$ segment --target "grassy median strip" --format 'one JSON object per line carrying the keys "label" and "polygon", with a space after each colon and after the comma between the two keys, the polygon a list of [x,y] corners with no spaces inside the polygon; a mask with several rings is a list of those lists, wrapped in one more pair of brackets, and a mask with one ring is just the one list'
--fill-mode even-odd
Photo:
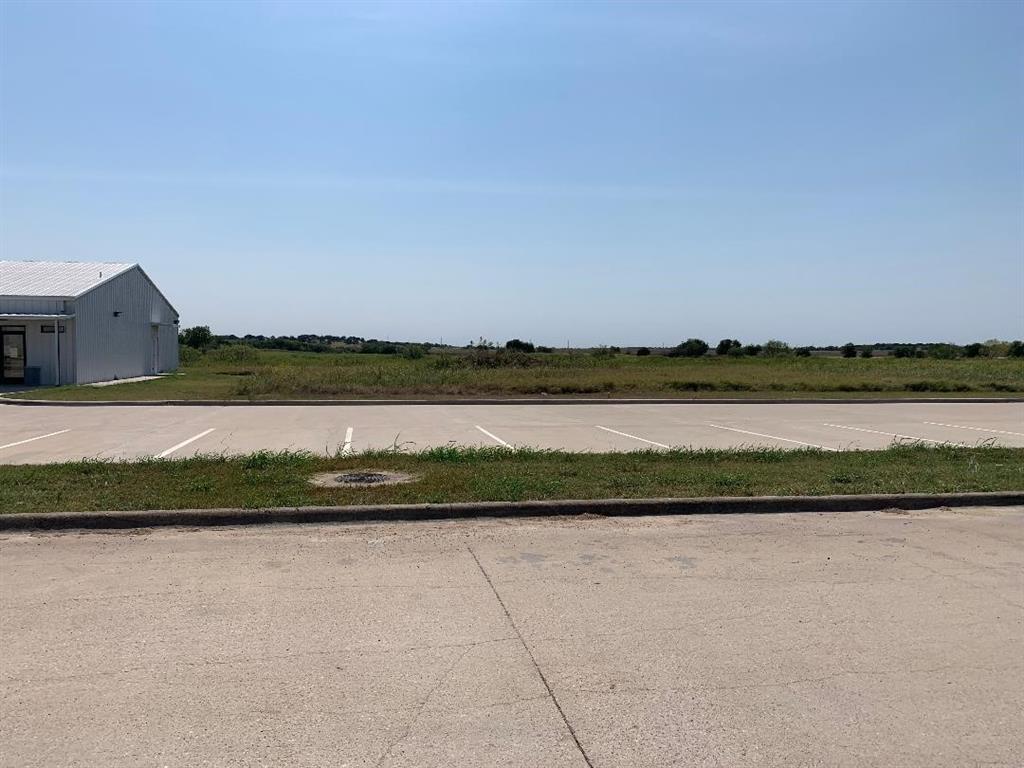
{"label": "grassy median strip", "polygon": [[[322,458],[311,454],[262,452],[246,456],[203,456],[179,460],[89,461],[44,465],[0,465],[0,513],[289,506],[567,499],[887,493],[932,493],[1024,490],[1024,448],[897,445],[882,451],[825,452],[817,450],[692,450],[597,454],[582,454],[529,450],[442,448],[415,453],[381,452]],[[394,470],[416,476],[416,481],[404,485],[335,489],[313,487],[308,480],[315,473],[358,470]]]}
{"label": "grassy median strip", "polygon": [[175,374],[154,380],[101,387],[80,386],[44,389],[13,396],[55,400],[231,400],[472,397],[731,397],[830,397],[1011,396],[1024,394],[1024,364],[1017,358],[930,359],[902,358],[847,359],[835,357],[732,358],[728,357],[681,358],[601,354],[429,354],[415,360],[396,355],[282,352],[233,347],[210,351]]}

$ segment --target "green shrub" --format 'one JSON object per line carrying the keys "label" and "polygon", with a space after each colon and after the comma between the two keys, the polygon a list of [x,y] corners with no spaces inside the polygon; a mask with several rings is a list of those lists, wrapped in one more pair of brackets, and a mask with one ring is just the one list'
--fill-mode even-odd
{"label": "green shrub", "polygon": [[400,351],[398,345],[388,342],[383,342],[375,340],[372,340],[361,343],[358,352],[366,354],[378,354],[397,355]]}
{"label": "green shrub", "polygon": [[670,353],[673,356],[694,358],[703,356],[709,351],[709,346],[705,341],[695,338],[691,338],[681,343]]}
{"label": "green shrub", "polygon": [[535,351],[534,343],[523,341],[517,338],[515,338],[506,342],[505,347],[506,349],[516,351],[530,353]]}
{"label": "green shrub", "polygon": [[812,353],[812,347],[805,346],[801,347],[797,347],[794,351],[795,356],[800,357],[811,357]]}
{"label": "green shrub", "polygon": [[1007,350],[1007,357],[1018,358],[1024,357],[1024,341],[1016,340],[1009,343]]}
{"label": "green shrub", "polygon": [[257,363],[260,358],[260,354],[258,350],[251,346],[243,344],[231,344],[209,351],[206,355],[206,359],[211,362],[218,363],[229,363],[248,364]]}
{"label": "green shrub", "polygon": [[651,350],[646,347],[641,347],[637,349],[636,354],[638,356],[648,356],[651,354]]}
{"label": "green shrub", "polygon": [[791,347],[786,343],[779,340],[772,339],[765,343],[763,351],[766,357],[779,357],[789,355],[791,352]]}
{"label": "green shrub", "polygon": [[734,349],[738,349],[742,346],[738,339],[721,339],[716,347],[716,354],[722,356],[727,355]]}
{"label": "green shrub", "polygon": [[678,391],[715,391],[718,387],[715,382],[701,381],[669,381],[666,386],[670,389]]}
{"label": "green shrub", "polygon": [[946,360],[954,359],[960,356],[961,351],[958,346],[951,344],[936,344],[931,347],[929,351],[929,356],[935,359]]}
{"label": "green shrub", "polygon": [[213,342],[213,336],[209,326],[195,326],[182,330],[179,335],[179,340],[181,344],[196,349],[205,349],[211,346]]}
{"label": "green shrub", "polygon": [[840,349],[841,354],[843,358],[855,358],[857,354],[857,347],[851,342],[843,345]]}
{"label": "green shrub", "polygon": [[867,359],[868,358],[872,358],[874,351],[872,347],[864,347],[859,350],[859,357]]}
{"label": "green shrub", "polygon": [[755,344],[750,344],[742,347],[741,351],[743,355],[750,356],[755,356],[759,355],[762,351],[762,346]]}
{"label": "green shrub", "polygon": [[199,350],[190,346],[182,345],[179,348],[179,361],[180,365],[191,365],[199,361],[203,356],[202,352]]}

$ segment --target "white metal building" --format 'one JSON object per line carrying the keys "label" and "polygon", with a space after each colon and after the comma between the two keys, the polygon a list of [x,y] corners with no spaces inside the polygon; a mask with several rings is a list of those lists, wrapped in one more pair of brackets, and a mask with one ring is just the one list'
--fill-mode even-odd
{"label": "white metal building", "polygon": [[90,262],[0,261],[0,351],[2,355],[1,384],[78,384],[132,377],[174,370],[178,364],[178,313],[138,264]]}

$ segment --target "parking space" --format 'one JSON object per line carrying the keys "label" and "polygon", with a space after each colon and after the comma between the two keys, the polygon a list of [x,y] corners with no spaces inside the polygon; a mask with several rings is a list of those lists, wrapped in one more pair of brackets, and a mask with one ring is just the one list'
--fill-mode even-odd
{"label": "parking space", "polygon": [[628,451],[679,447],[700,448],[770,447],[787,449],[862,450],[881,449],[899,441],[935,444],[1024,446],[1024,403],[790,404],[559,404],[536,405],[292,406],[167,406],[96,407],[0,405],[0,463],[42,463],[80,459],[130,459],[148,456],[174,458],[210,453],[235,454],[264,450],[303,450],[321,454],[394,448],[416,450],[445,445],[529,447],[575,451]]}

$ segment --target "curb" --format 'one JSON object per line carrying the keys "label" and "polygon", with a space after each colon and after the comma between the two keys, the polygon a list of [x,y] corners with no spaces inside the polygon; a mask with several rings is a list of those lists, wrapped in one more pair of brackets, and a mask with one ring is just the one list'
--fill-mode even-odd
{"label": "curb", "polygon": [[722,405],[851,404],[898,404],[915,403],[934,404],[957,403],[1024,403],[1024,397],[947,397],[865,398],[602,398],[452,398],[426,399],[358,399],[336,400],[226,400],[72,401],[41,400],[0,397],[0,404],[25,406],[66,407],[176,406],[216,406],[221,407],[262,406],[404,406],[439,405],[444,406],[481,405]]}
{"label": "curb", "polygon": [[168,510],[0,514],[0,532],[79,529],[102,530],[175,526],[206,527],[279,524],[364,523],[375,522],[456,520],[478,518],[525,518],[593,515],[615,517],[658,515],[874,511],[890,509],[909,510],[963,506],[1024,506],[1024,491],[936,494],[875,494],[853,495],[616,499],[390,505],[369,505],[330,507],[304,507],[253,509],[227,508],[200,510]]}

